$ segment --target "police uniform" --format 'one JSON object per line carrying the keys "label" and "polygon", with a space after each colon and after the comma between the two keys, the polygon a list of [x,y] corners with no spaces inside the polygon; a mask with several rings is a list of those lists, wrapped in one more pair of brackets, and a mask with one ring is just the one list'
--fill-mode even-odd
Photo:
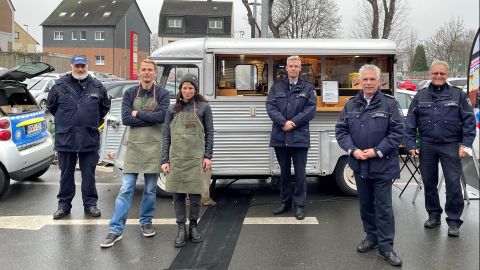
{"label": "police uniform", "polygon": [[101,82],[93,78],[89,75],[83,80],[77,80],[71,74],[67,74],[56,81],[49,94],[47,100],[47,108],[54,116],[56,128],[55,141],[55,149],[58,153],[59,162],[59,166],[61,170],[60,189],[57,196],[58,200],[58,208],[69,211],[72,206],[71,202],[75,194],[74,172],[78,156],[82,179],[81,188],[84,207],[96,206],[98,198],[95,183],[95,169],[98,161],[99,137],[98,127],[101,119],[109,112],[110,104],[106,91]]}
{"label": "police uniform", "polygon": [[[381,253],[392,252],[395,232],[395,227],[391,196],[392,179],[400,178],[399,157],[399,152],[398,148],[404,136],[404,128],[403,117],[397,101],[391,96],[377,90],[368,104],[361,91],[353,98],[348,101],[343,110],[336,125],[336,136],[339,146],[349,153],[348,161],[349,165],[354,172],[360,203],[360,212],[367,240],[377,245]],[[358,149],[363,150],[373,148],[378,156],[361,161],[353,156],[353,152]]]}
{"label": "police uniform", "polygon": [[467,94],[460,89],[447,84],[440,86],[430,85],[418,91],[410,106],[406,122],[406,147],[409,151],[416,148],[416,140],[417,128],[420,135],[420,169],[425,187],[425,205],[429,218],[439,222],[443,210],[440,204],[437,186],[438,182],[438,162],[441,161],[444,174],[447,194],[445,207],[447,225],[459,228],[463,221],[460,219],[464,206],[460,180],[462,169],[461,160],[459,156],[459,149],[460,145],[471,148],[475,137],[475,123],[473,111],[467,100]]}
{"label": "police uniform", "polygon": [[[296,218],[304,214],[297,213],[305,207],[306,187],[305,181],[306,173],[307,153],[310,146],[310,139],[309,122],[315,117],[316,109],[316,94],[314,86],[310,83],[300,78],[295,84],[290,84],[288,78],[286,78],[276,82],[272,87],[267,98],[266,105],[267,112],[272,122],[272,128],[270,140],[270,146],[274,147],[277,159],[279,163],[281,172],[280,189],[280,194],[283,206],[290,208],[292,202],[297,209]],[[281,129],[289,119],[296,125],[293,129],[287,132]],[[291,187],[291,162],[292,158],[295,172],[295,181],[292,195]]]}

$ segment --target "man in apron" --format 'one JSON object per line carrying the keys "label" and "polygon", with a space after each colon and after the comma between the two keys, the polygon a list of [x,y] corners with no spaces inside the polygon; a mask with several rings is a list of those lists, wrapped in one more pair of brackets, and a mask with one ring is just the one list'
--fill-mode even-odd
{"label": "man in apron", "polygon": [[169,91],[154,85],[157,74],[156,65],[152,60],[143,60],[140,65],[140,85],[128,89],[124,94],[122,105],[122,123],[128,127],[127,137],[127,148],[124,161],[123,176],[123,183],[115,202],[115,209],[109,224],[109,232],[105,240],[101,243],[101,247],[105,248],[113,246],[117,240],[121,240],[129,209],[131,205],[137,178],[140,172],[144,174],[144,188],[140,210],[140,226],[145,237],[151,237],[155,235],[155,231],[152,225],[152,220],[156,205],[156,185],[160,170],[160,156],[162,145],[162,127],[169,104]]}

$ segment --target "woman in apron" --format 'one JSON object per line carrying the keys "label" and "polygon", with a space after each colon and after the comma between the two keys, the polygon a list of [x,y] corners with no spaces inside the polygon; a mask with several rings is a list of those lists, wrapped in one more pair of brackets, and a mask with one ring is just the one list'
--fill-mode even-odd
{"label": "woman in apron", "polygon": [[162,170],[167,173],[166,191],[173,193],[174,208],[178,227],[178,233],[173,247],[184,247],[187,238],[186,221],[187,217],[185,200],[188,193],[190,198],[189,225],[188,237],[195,243],[202,242],[202,235],[198,232],[197,227],[201,204],[201,194],[206,192],[207,187],[205,179],[206,171],[211,170],[211,161],[213,149],[213,119],[210,107],[204,97],[198,93],[198,79],[196,75],[186,74],[181,80],[175,104],[171,105],[166,115],[163,134],[162,165]]}

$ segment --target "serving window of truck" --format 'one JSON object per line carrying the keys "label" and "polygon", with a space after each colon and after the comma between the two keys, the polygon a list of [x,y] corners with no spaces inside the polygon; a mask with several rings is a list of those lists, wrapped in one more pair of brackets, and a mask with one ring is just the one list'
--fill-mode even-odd
{"label": "serving window of truck", "polygon": [[[354,96],[361,88],[358,82],[359,78],[358,69],[365,64],[375,64],[382,70],[381,77],[381,90],[392,94],[391,74],[393,74],[393,57],[383,55],[370,55],[366,56],[356,55],[338,55],[324,56],[300,55],[302,66],[300,77],[314,85],[316,89],[318,98],[317,103],[317,111],[341,111],[347,100]],[[273,81],[280,80],[288,76],[285,68],[288,55],[262,56],[240,54],[242,55],[217,55],[215,60],[216,88],[215,97],[266,96],[271,85],[267,82],[270,73]],[[329,91],[322,91],[324,87],[330,87]],[[324,100],[325,94],[331,95]]]}

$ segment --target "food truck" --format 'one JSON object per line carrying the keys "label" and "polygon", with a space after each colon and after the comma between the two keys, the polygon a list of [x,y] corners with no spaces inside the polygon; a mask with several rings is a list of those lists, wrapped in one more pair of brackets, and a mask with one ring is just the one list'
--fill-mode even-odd
{"label": "food truck", "polygon": [[[287,76],[285,69],[287,56],[299,55],[302,62],[301,77],[314,85],[317,93],[317,110],[315,118],[310,122],[311,147],[308,152],[308,158],[306,170],[308,176],[314,176],[320,179],[334,179],[340,190],[345,194],[356,195],[356,186],[352,171],[347,164],[347,153],[338,146],[335,136],[335,125],[346,102],[360,90],[358,69],[365,64],[374,64],[381,68],[381,90],[393,95],[396,70],[395,59],[396,47],[394,42],[381,39],[372,40],[326,39],[256,39],[222,38],[197,38],[176,41],[159,48],[149,58],[157,63],[158,72],[157,83],[169,91],[172,104],[175,99],[181,77],[187,73],[197,74],[199,78],[199,91],[209,102],[212,109],[214,124],[214,145],[212,165],[212,180],[221,179],[271,179],[271,183],[278,184],[280,171],[273,148],[268,147],[272,123],[266,112],[265,103],[268,92],[274,82]],[[120,131],[123,135],[124,128],[119,128],[120,115],[107,121],[107,132]],[[121,144],[117,154],[117,166],[122,167],[122,155],[125,145]],[[159,188],[164,188],[165,176],[161,176],[158,183]],[[115,106],[120,106],[121,102],[112,101],[112,111],[116,111]]]}

